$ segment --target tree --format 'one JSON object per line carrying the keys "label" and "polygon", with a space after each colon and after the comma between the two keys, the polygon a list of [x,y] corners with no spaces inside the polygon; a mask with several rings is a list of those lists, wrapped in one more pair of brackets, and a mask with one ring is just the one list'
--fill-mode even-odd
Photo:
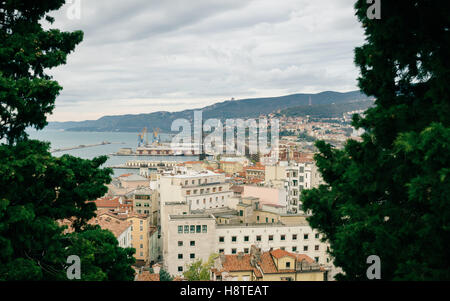
{"label": "tree", "polygon": [[311,226],[323,232],[330,245],[330,252],[336,265],[342,267],[344,272],[337,279],[366,280],[367,256],[378,255],[381,260],[381,278],[385,280],[437,280],[450,279],[450,260],[447,254],[450,247],[450,122],[450,73],[448,56],[450,43],[449,29],[450,17],[450,3],[446,1],[404,0],[382,2],[381,19],[369,19],[366,14],[369,4],[364,0],[358,0],[355,5],[356,13],[365,30],[366,44],[355,49],[355,61],[360,69],[359,85],[363,92],[376,98],[375,106],[367,110],[364,117],[354,116],[352,125],[365,130],[361,143],[350,139],[342,150],[335,149],[322,141],[316,143],[319,152],[315,157],[319,169],[327,184],[303,193],[302,199],[305,210],[311,210],[313,214],[309,219]]}
{"label": "tree", "polygon": [[173,281],[173,278],[168,272],[161,268],[159,272],[160,280],[161,281]]}
{"label": "tree", "polygon": [[[40,130],[47,124],[46,116],[52,112],[56,97],[62,88],[44,71],[65,63],[67,56],[83,38],[83,32],[62,32],[56,29],[44,30],[40,22],[43,18],[52,23],[52,17],[46,16],[48,12],[58,9],[64,4],[64,0],[20,1],[0,1],[0,158],[0,256],[0,280],[66,280],[67,256],[78,255],[82,260],[82,280],[133,280],[133,249],[121,249],[112,233],[88,226],[86,222],[95,216],[96,204],[85,202],[103,196],[107,190],[105,185],[111,181],[112,170],[99,168],[106,162],[106,157],[85,160],[66,155],[56,158],[49,153],[49,144],[38,141],[29,140],[25,131],[29,126]],[[69,218],[73,219],[74,233],[66,234],[57,221]]]}
{"label": "tree", "polygon": [[203,263],[201,259],[197,260],[190,265],[189,265],[187,270],[183,273],[183,276],[189,281],[203,281],[210,280],[210,271],[214,264],[214,261],[217,256],[216,254],[212,254],[209,258],[207,262]]}

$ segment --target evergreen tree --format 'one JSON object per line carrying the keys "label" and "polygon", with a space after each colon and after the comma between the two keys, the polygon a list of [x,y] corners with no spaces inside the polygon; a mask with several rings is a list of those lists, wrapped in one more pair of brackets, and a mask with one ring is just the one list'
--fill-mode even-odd
{"label": "evergreen tree", "polygon": [[[0,209],[0,280],[66,280],[67,256],[78,255],[81,259],[81,280],[133,280],[134,271],[131,267],[133,249],[120,249],[117,240],[110,232],[86,226],[86,222],[95,216],[96,204],[85,202],[103,196],[107,190],[105,184],[111,181],[111,170],[99,168],[106,161],[106,157],[85,160],[67,155],[54,158],[49,151],[49,144],[29,139],[25,130],[30,127],[41,129],[47,124],[46,116],[52,112],[56,98],[62,88],[44,71],[65,63],[67,56],[83,38],[83,32],[62,32],[56,29],[44,30],[41,24],[43,17],[50,23],[54,20],[46,14],[64,5],[64,0],[0,0]],[[73,217],[75,233],[66,234],[56,221]]]}
{"label": "evergreen tree", "polygon": [[302,199],[305,210],[312,210],[313,215],[309,219],[311,226],[323,232],[330,243],[330,251],[336,265],[342,268],[344,272],[338,279],[366,279],[367,256],[378,255],[381,260],[381,278],[385,280],[427,280],[450,279],[450,260],[448,254],[450,246],[450,72],[448,56],[450,52],[450,1],[409,0],[381,1],[381,19],[369,19],[366,12],[371,5],[364,0],[358,0],[355,6],[357,16],[364,26],[366,43],[355,50],[355,61],[360,69],[359,85],[363,92],[376,98],[375,107],[368,109],[363,117],[353,117],[353,126],[365,129],[361,143],[350,139],[343,150],[338,150],[323,142],[317,142],[319,153],[315,157],[318,166],[327,184],[303,193]]}
{"label": "evergreen tree", "polygon": [[173,281],[173,278],[168,272],[161,268],[159,272],[160,280],[161,281]]}

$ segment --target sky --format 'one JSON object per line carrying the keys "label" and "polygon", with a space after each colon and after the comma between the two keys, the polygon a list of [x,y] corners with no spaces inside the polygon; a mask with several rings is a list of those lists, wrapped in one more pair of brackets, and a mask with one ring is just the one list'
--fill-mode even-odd
{"label": "sky", "polygon": [[177,111],[196,108],[232,99],[278,96],[296,93],[316,93],[329,90],[344,92],[357,90],[358,70],[353,61],[355,47],[362,45],[364,41],[363,30],[354,13],[354,0],[126,0],[67,0],[65,5],[58,11],[49,14],[55,18],[53,25],[45,24],[45,28],[57,28],[67,31],[84,30],[84,41],[68,56],[67,64],[48,71],[65,88],[57,98],[55,110],[48,121],[68,121],[91,120],[107,115],[138,114],[159,111]]}

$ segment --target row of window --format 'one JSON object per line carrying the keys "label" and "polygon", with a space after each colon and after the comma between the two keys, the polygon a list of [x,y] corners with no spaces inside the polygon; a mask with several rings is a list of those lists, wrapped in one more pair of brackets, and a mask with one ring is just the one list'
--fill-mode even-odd
{"label": "row of window", "polygon": [[[189,256],[190,259],[195,259],[195,253],[190,253]],[[185,256],[181,253],[178,254],[178,259],[181,259],[179,260],[183,259],[183,256]]]}
{"label": "row of window", "polygon": [[[212,193],[218,192],[222,192],[223,188],[221,187],[215,188],[215,187],[211,189],[209,188],[197,190],[199,189],[196,189],[192,190],[192,192],[194,195],[198,194],[198,191],[200,191],[200,194],[205,194],[203,193],[209,194],[212,190]],[[186,195],[191,195],[191,190],[186,190]]]}
{"label": "row of window", "polygon": [[[181,247],[185,244],[184,243],[183,241],[178,241],[178,246]],[[190,241],[190,246],[195,246],[195,241]]]}
{"label": "row of window", "polygon": [[[196,201],[197,206],[198,205],[200,204],[200,200],[198,198]],[[209,199],[209,203],[212,203],[213,200],[211,196]],[[206,198],[203,199],[203,204],[206,204]],[[219,201],[218,197],[216,197],[215,200],[217,202]],[[224,196],[223,197],[222,195],[221,200],[224,201]]]}
{"label": "row of window", "polygon": [[184,227],[182,226],[178,226],[178,234],[199,233],[207,233],[207,225],[185,225]]}
{"label": "row of window", "polygon": [[[250,240],[250,235],[249,237],[248,235],[243,237],[243,242],[249,242]],[[259,242],[262,241],[262,235],[256,235],[255,240]],[[280,237],[280,241],[285,241],[287,236],[285,234],[281,234]],[[225,238],[224,236],[220,236],[219,239],[219,243],[223,243],[225,242]],[[231,242],[235,243],[238,239],[237,240],[237,236],[231,236]],[[268,235],[268,241],[274,241],[274,235]],[[295,241],[297,240],[298,235],[296,234],[292,234],[292,240]],[[304,240],[308,240],[309,238],[309,234],[304,234],[303,237]],[[315,234],[315,238],[317,239],[319,238],[319,234]]]}
{"label": "row of window", "polygon": [[[304,246],[303,247],[303,251],[305,252],[309,251],[309,247],[310,246],[306,245]],[[237,254],[237,248],[232,248],[231,250],[231,254]],[[292,252],[297,252],[298,250],[297,246],[294,246],[291,248]],[[315,245],[314,248],[315,251],[319,251],[320,249],[320,245]],[[243,251],[246,254],[250,253],[249,252],[249,248],[244,248]],[[219,253],[225,253],[225,249],[219,249]],[[287,248],[285,247],[280,247],[281,250],[285,250]]]}

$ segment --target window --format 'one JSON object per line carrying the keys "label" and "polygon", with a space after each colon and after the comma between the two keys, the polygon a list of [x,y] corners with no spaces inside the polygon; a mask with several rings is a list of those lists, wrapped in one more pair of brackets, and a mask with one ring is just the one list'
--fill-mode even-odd
{"label": "window", "polygon": [[319,251],[319,245],[315,245],[315,251]]}
{"label": "window", "polygon": [[195,241],[190,241],[190,246],[195,246]]}
{"label": "window", "polygon": [[196,227],[196,233],[201,233],[201,227],[202,226],[198,225]]}
{"label": "window", "polygon": [[191,253],[190,255],[190,259],[195,259],[195,253]]}
{"label": "window", "polygon": [[178,254],[178,259],[183,259],[183,254]]}
{"label": "window", "polygon": [[178,266],[178,272],[182,272],[183,271],[183,267],[182,266]]}
{"label": "window", "polygon": [[189,226],[185,225],[187,226],[184,226],[184,231],[185,235],[187,233],[189,233]]}
{"label": "window", "polygon": [[266,223],[268,223],[268,217],[265,218]]}
{"label": "window", "polygon": [[308,246],[304,246],[303,250],[306,251],[308,251]]}
{"label": "window", "polygon": [[272,223],[274,223],[274,219],[272,219]]}
{"label": "window", "polygon": [[224,237],[222,236],[219,237],[219,242],[222,243],[224,242]]}
{"label": "window", "polygon": [[269,236],[268,240],[271,241],[273,241],[273,235],[269,235]]}
{"label": "window", "polygon": [[318,239],[319,239],[319,234],[315,234],[315,238]]}
{"label": "window", "polygon": [[237,237],[236,236],[232,236],[232,242],[236,242],[237,241]]}
{"label": "window", "polygon": [[183,226],[178,226],[178,234],[184,233],[183,232]]}
{"label": "window", "polygon": [[290,267],[291,262],[290,264],[290,262],[286,262],[286,269],[289,269]]}
{"label": "window", "polygon": [[140,240],[143,240],[143,235],[140,235]]}
{"label": "window", "polygon": [[316,264],[317,263],[319,262],[319,257],[315,257]]}
{"label": "window", "polygon": [[242,218],[243,214],[243,210],[240,210],[239,212],[239,216],[241,216]]}
{"label": "window", "polygon": [[195,227],[196,226],[192,225],[190,227],[190,233],[195,233]]}
{"label": "window", "polygon": [[297,234],[293,234],[292,236],[292,240],[297,240]]}
{"label": "window", "polygon": [[292,251],[295,252],[297,251],[297,247],[295,245],[293,248],[292,246]]}
{"label": "window", "polygon": [[244,236],[244,241],[247,242],[249,241],[249,236]]}
{"label": "window", "polygon": [[281,235],[280,238],[283,242],[284,241],[286,237],[285,235]]}
{"label": "window", "polygon": [[308,240],[309,236],[308,234],[304,234],[304,239],[307,240]]}
{"label": "window", "polygon": [[181,246],[179,247],[183,246],[183,241],[178,241],[178,246]]}
{"label": "window", "polygon": [[219,253],[224,253],[224,249],[219,249]]}
{"label": "window", "polygon": [[244,248],[244,253],[247,254],[249,253],[249,248]]}
{"label": "window", "polygon": [[202,233],[207,233],[207,225],[202,225]]}
{"label": "window", "polygon": [[237,253],[237,249],[232,249],[232,254],[236,254]]}
{"label": "window", "polygon": [[143,252],[140,252],[140,256],[143,256]]}
{"label": "window", "polygon": [[191,193],[190,189],[189,191],[188,189],[186,192],[186,195],[190,195]]}
{"label": "window", "polygon": [[257,221],[260,221],[260,216],[258,214],[257,219]]}
{"label": "window", "polygon": [[143,248],[143,244],[140,244],[140,248]]}
{"label": "window", "polygon": [[257,236],[256,237],[256,241],[261,241],[261,236],[259,235]]}
{"label": "window", "polygon": [[281,250],[285,250],[285,247],[280,247]]}

